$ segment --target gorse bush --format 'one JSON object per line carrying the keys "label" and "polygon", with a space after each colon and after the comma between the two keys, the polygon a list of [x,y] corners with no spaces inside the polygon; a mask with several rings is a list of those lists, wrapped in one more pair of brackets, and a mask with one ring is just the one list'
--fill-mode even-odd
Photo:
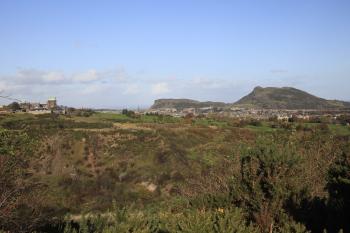
{"label": "gorse bush", "polygon": [[328,175],[328,179],[327,188],[329,195],[328,205],[330,214],[329,218],[330,224],[330,230],[335,232],[340,229],[343,229],[345,233],[350,231],[350,224],[348,216],[350,212],[350,143],[340,155],[338,159],[334,162],[329,170]]}
{"label": "gorse bush", "polygon": [[178,213],[174,214],[169,212],[153,213],[145,211],[141,211],[122,209],[103,217],[100,216],[84,218],[79,221],[78,227],[74,227],[73,223],[67,223],[64,232],[69,233],[77,232],[82,233],[101,232],[105,233],[110,232],[131,233],[159,233],[163,232],[176,233],[196,233],[200,232],[205,233],[229,233],[233,232],[250,233],[259,232],[257,228],[250,224],[247,225],[244,214],[237,209],[219,209],[210,211],[198,210],[189,210],[183,213]]}
{"label": "gorse bush", "polygon": [[47,203],[47,187],[43,184],[32,179],[29,167],[30,160],[33,155],[33,151],[36,144],[27,134],[5,130],[0,128],[0,229],[13,232],[30,232],[42,226],[55,221],[54,218],[58,219],[60,215],[56,208],[55,203]]}
{"label": "gorse bush", "polygon": [[297,191],[297,179],[299,172],[300,157],[295,153],[295,149],[291,145],[287,144],[280,146],[272,141],[272,139],[268,140],[259,138],[257,142],[257,146],[253,148],[247,148],[242,153],[240,171],[239,177],[234,177],[231,190],[232,197],[235,204],[245,209],[249,215],[251,220],[255,221],[263,232],[270,232],[274,229],[278,229],[284,224],[280,221],[285,213],[283,208],[293,191]]}

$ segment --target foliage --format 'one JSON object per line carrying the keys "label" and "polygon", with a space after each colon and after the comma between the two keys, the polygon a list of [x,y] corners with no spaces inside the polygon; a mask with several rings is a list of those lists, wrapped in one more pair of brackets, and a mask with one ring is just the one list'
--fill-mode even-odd
{"label": "foliage", "polygon": [[135,112],[130,110],[124,109],[122,110],[122,114],[132,118],[136,116]]}
{"label": "foliage", "polygon": [[[7,129],[1,129],[0,138],[0,194],[6,196],[14,190],[15,195],[5,201],[6,213],[2,215],[0,229],[16,232],[24,231],[61,232],[190,232],[286,232],[322,232],[325,227],[330,233],[337,232],[341,227],[347,232],[346,220],[341,217],[348,213],[348,149],[350,131],[348,126],[337,123],[282,122],[233,119],[219,116],[182,118],[159,115],[138,115],[134,117],[121,114],[93,112],[90,116],[69,115],[65,116],[52,114],[36,116],[28,114],[11,114],[0,117],[0,125]],[[74,214],[64,223],[60,221],[62,214]],[[111,208],[113,201],[118,208]]]}
{"label": "foliage", "polygon": [[[146,211],[141,212],[134,209],[129,209],[121,208],[116,210],[104,217],[100,216],[91,216],[84,217],[79,222],[79,232],[133,232],[137,233],[148,232],[195,233],[201,232],[206,233],[229,233],[233,232],[246,233],[251,233],[258,232],[257,228],[250,224],[246,224],[244,215],[240,210],[236,209],[221,209],[210,211],[194,210],[196,209],[188,210],[180,215],[179,213],[173,214],[168,212],[164,212],[157,214]],[[70,233],[75,231],[73,224],[68,223],[65,232]]]}
{"label": "foliage", "polygon": [[330,168],[328,174],[328,179],[327,188],[329,195],[329,201],[328,205],[330,210],[330,227],[334,232],[342,228],[347,233],[350,229],[350,225],[349,220],[347,216],[350,212],[350,147],[349,144],[340,155],[339,157]]}
{"label": "foliage", "polygon": [[18,102],[14,102],[10,103],[7,107],[9,109],[13,111],[15,111],[20,110],[20,106]]}
{"label": "foliage", "polygon": [[58,217],[57,212],[50,206],[54,203],[46,204],[45,186],[39,182],[36,182],[30,179],[31,174],[28,168],[34,142],[24,133],[11,132],[0,128],[0,229],[9,230],[16,232],[27,232],[35,229],[50,222],[53,217]]}
{"label": "foliage", "polygon": [[263,232],[271,232],[274,228],[279,229],[283,223],[279,222],[285,214],[283,207],[293,191],[297,191],[296,184],[296,177],[299,171],[298,167],[300,160],[293,147],[287,144],[282,147],[278,147],[271,139],[267,141],[258,138],[257,146],[253,148],[249,148],[244,151],[241,159],[240,176],[234,178],[234,182],[232,188],[232,193],[234,202],[246,209],[249,214],[251,219],[255,221]]}

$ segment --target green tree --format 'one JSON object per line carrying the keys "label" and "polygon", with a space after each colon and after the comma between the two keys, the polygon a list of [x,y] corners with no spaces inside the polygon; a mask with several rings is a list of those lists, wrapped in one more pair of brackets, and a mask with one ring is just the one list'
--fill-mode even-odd
{"label": "green tree", "polygon": [[20,110],[20,106],[18,102],[13,102],[7,106],[7,108],[13,111],[15,111]]}
{"label": "green tree", "polygon": [[122,110],[122,114],[127,116],[133,118],[136,116],[135,112],[130,110],[124,109]]}

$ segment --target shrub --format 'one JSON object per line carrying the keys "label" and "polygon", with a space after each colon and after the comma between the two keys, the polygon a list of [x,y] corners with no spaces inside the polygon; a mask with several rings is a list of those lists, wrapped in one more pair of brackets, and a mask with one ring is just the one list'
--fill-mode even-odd
{"label": "shrub", "polygon": [[298,165],[300,160],[293,148],[287,145],[279,147],[271,140],[266,140],[258,139],[256,147],[247,149],[242,152],[240,172],[240,176],[234,178],[231,191],[234,202],[245,209],[249,213],[250,219],[254,220],[259,226],[262,232],[269,232],[276,227],[281,227],[282,223],[281,221],[284,215],[283,207],[290,196],[293,190],[297,190],[296,185],[296,178],[298,174]]}
{"label": "shrub", "polygon": [[328,204],[330,212],[330,217],[329,221],[331,231],[336,232],[342,228],[347,233],[350,229],[350,224],[347,215],[350,211],[350,146],[348,146],[330,168],[328,174],[328,179],[327,188],[329,195],[329,200]]}

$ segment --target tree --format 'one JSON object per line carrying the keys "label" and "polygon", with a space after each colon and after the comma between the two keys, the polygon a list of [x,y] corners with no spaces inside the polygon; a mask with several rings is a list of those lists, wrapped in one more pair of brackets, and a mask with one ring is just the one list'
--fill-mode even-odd
{"label": "tree", "polygon": [[130,110],[124,109],[122,110],[122,114],[132,118],[134,118],[136,114],[135,113],[135,112]]}
{"label": "tree", "polygon": [[7,106],[8,108],[9,109],[13,111],[15,111],[20,110],[20,106],[18,102],[13,102]]}

